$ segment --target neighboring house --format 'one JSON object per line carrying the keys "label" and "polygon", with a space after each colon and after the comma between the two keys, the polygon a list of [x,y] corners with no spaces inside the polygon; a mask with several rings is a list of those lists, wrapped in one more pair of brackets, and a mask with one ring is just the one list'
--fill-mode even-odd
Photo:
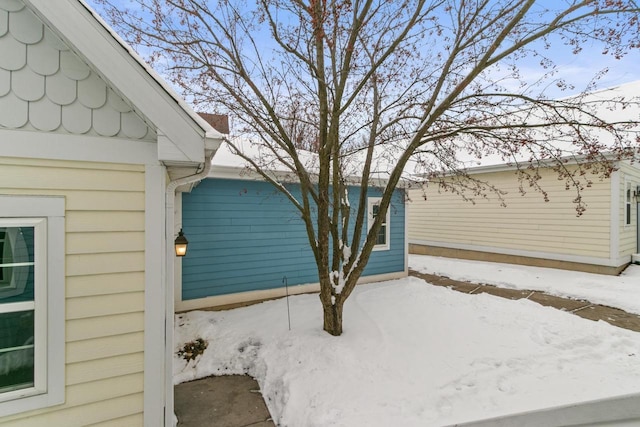
{"label": "neighboring house", "polygon": [[[463,201],[460,196],[449,192],[439,192],[437,184],[409,191],[411,201],[408,205],[408,229],[410,252],[415,253],[562,268],[610,274],[617,274],[633,260],[640,261],[640,257],[632,255],[640,252],[638,204],[640,200],[640,165],[637,158],[633,161],[615,161],[617,170],[607,179],[592,177],[593,184],[582,191],[582,198],[588,207],[582,216],[577,217],[574,202],[576,190],[565,190],[565,182],[557,179],[557,174],[552,169],[541,169],[540,186],[548,193],[549,201],[545,203],[541,194],[531,189],[523,196],[520,192],[515,167],[507,164],[487,164],[467,170],[472,177],[485,181],[506,192],[504,196],[506,207],[502,207],[497,197],[476,198],[475,204]],[[622,96],[629,100],[640,100],[640,80],[590,94],[589,100],[604,101]],[[636,104],[621,110],[602,109],[601,114],[608,120],[627,120],[640,123],[640,110]]]}
{"label": "neighboring house", "polygon": [[[226,305],[284,296],[286,292],[290,294],[315,291],[319,290],[317,269],[300,213],[287,198],[270,184],[247,173],[242,166],[243,162],[232,156],[224,144],[214,157],[209,178],[201,182],[189,193],[180,193],[176,205],[180,207],[182,228],[189,241],[189,253],[181,261],[181,272],[176,279],[176,310],[183,310]],[[375,247],[360,283],[391,279],[407,276],[407,257],[404,189],[398,189],[394,195],[378,246]],[[372,186],[368,191],[369,197],[368,215],[371,220],[381,192]],[[351,206],[356,206],[360,190],[353,186],[348,192]],[[292,183],[285,186],[296,197],[299,193],[299,184]]]}
{"label": "neighboring house", "polygon": [[1,0],[0,13],[0,426],[71,426],[75,425],[160,426],[173,424],[172,368],[174,191],[178,185],[198,178],[173,179],[197,173],[219,144],[222,136],[192,111],[80,0]]}

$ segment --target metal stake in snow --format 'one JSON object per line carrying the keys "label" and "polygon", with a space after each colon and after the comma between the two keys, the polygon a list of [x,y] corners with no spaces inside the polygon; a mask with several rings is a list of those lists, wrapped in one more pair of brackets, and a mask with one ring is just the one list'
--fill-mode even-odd
{"label": "metal stake in snow", "polygon": [[286,294],[287,308],[288,320],[288,324],[289,332],[291,329],[290,313],[289,300],[288,287],[287,278],[288,277],[284,276],[283,277],[282,281],[285,286]]}

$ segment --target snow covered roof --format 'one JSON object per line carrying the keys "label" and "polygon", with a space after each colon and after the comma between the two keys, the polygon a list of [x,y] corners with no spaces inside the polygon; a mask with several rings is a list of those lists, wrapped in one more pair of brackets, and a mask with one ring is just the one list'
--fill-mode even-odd
{"label": "snow covered roof", "polygon": [[[585,109],[595,114],[599,118],[608,123],[619,122],[630,122],[635,124],[631,130],[635,132],[640,132],[640,79],[620,85],[592,92],[582,96],[578,95],[562,99],[559,101],[570,101],[578,99],[583,103]],[[485,154],[480,158],[473,154],[466,152],[464,138],[462,137],[456,154],[458,165],[469,173],[479,173],[493,171],[513,169],[516,163],[525,164],[530,161],[530,154],[524,150],[514,155],[509,161],[505,161],[501,154]],[[577,146],[572,143],[573,135],[568,129],[561,126],[554,129],[533,131],[530,135],[536,135],[536,139],[560,151],[559,158],[572,162],[585,160],[586,156],[576,151]],[[616,143],[610,132],[603,129],[591,128],[588,131],[591,138],[595,139],[605,147],[614,148]],[[528,110],[526,119],[521,119],[531,125],[547,113],[541,110],[538,114],[535,110]],[[405,169],[409,174],[420,175],[417,159],[413,159]],[[585,114],[576,113],[576,119],[583,121],[589,121]],[[514,117],[514,123],[522,116],[522,112],[515,112]],[[620,102],[614,102],[624,100],[625,105]]]}
{"label": "snow covered roof", "polygon": [[[592,108],[597,107],[597,113],[600,118],[608,122],[623,121],[640,122],[640,80],[601,90],[586,95],[581,99]],[[247,179],[259,179],[258,175],[249,171],[247,161],[233,152],[225,142],[213,158],[211,176],[230,175],[241,176]],[[477,173],[515,168],[513,163],[506,162],[500,154],[488,154],[479,159],[475,155],[458,152],[458,164],[470,173]],[[244,153],[253,159],[260,159],[264,169],[274,172],[291,174],[291,171],[280,162],[261,144],[251,142],[247,139],[236,138],[232,141]],[[390,172],[403,148],[399,145],[382,145],[375,148],[370,177],[383,181],[387,180]],[[352,153],[343,161],[345,168],[345,176],[360,177],[364,162],[365,150]],[[551,139],[554,147],[559,148],[565,157],[575,161],[585,159],[575,153],[575,147],[571,145],[570,138]],[[416,179],[420,180],[424,173],[417,159],[411,159],[405,168],[404,178],[408,180]],[[314,171],[317,166],[317,155],[310,152],[301,152],[301,158],[309,171]],[[593,128],[590,132],[604,142],[611,140],[611,135],[603,130]],[[619,104],[613,105],[607,101],[620,98],[636,102],[623,108]],[[525,163],[529,160],[523,152],[512,160]],[[464,147],[464,141],[461,137],[460,147]],[[541,139],[549,136],[541,133]]]}

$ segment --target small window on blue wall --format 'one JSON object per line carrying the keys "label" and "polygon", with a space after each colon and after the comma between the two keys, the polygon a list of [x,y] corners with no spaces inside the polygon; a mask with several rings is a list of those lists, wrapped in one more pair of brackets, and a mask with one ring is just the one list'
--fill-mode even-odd
{"label": "small window on blue wall", "polygon": [[[390,250],[390,213],[388,208],[385,218],[382,219],[382,224],[378,233],[376,243],[373,250]],[[370,197],[368,200],[368,225],[367,229],[370,229],[373,224],[373,221],[378,217],[381,198],[375,197]]]}

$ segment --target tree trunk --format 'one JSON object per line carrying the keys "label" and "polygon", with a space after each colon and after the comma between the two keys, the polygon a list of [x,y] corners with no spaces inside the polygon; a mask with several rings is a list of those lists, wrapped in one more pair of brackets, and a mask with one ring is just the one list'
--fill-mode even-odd
{"label": "tree trunk", "polygon": [[334,336],[340,336],[342,333],[342,324],[343,304],[323,304],[324,324],[323,329],[330,334]]}

